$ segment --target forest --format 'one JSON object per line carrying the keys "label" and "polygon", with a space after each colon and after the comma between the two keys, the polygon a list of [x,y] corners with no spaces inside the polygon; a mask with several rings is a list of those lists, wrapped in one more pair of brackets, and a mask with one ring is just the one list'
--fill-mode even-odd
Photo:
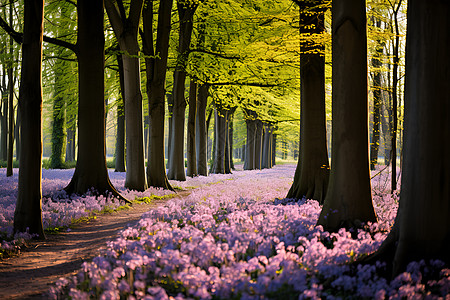
{"label": "forest", "polygon": [[[282,0],[278,1],[246,0],[0,0],[0,298],[20,299],[32,296],[53,299],[450,299],[450,168],[450,101],[447,89],[450,78],[450,3],[446,0]],[[84,226],[100,228],[107,214],[119,219],[136,210],[144,210],[88,256],[60,253],[65,273],[27,269],[29,256],[37,253],[39,263],[50,260],[44,248],[56,238],[64,250],[64,239]],[[46,286],[33,287],[33,277],[40,277]],[[77,259],[74,268],[64,258]],[[88,251],[81,243],[78,252]]]}

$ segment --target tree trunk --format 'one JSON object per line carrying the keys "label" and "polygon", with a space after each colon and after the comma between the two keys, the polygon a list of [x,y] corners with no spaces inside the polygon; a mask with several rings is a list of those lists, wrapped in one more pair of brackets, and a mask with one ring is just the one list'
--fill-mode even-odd
{"label": "tree trunk", "polygon": [[119,101],[117,108],[117,125],[116,136],[115,159],[115,172],[126,172],[125,161],[125,118],[123,98],[122,98],[117,101]]}
{"label": "tree trunk", "polygon": [[401,0],[400,0],[397,7],[394,11],[395,32],[396,36],[393,52],[393,78],[392,101],[392,123],[393,121],[392,130],[392,138],[391,145],[392,149],[391,172],[391,191],[393,194],[396,189],[397,185],[396,173],[397,174],[396,168],[397,164],[397,131],[398,123],[397,100],[398,73],[399,59],[400,35],[399,31],[398,18],[398,12],[401,6]]}
{"label": "tree trunk", "polygon": [[228,129],[228,141],[229,145],[227,147],[229,153],[228,157],[230,169],[231,169],[229,173],[231,173],[231,170],[235,170],[235,168],[233,158],[233,135],[234,131],[233,124],[234,124],[233,120],[234,112],[233,114],[229,114]]}
{"label": "tree trunk", "polygon": [[[272,154],[272,167],[276,165],[276,149],[277,135],[273,133],[272,134],[272,149],[273,147]],[[273,130],[275,130],[274,128]]]}
{"label": "tree trunk", "polygon": [[[0,160],[3,161],[7,161],[7,146],[8,140],[7,136],[8,130],[8,93],[4,93],[2,99],[3,103],[2,104],[1,128],[0,139]],[[3,88],[6,90],[6,87]]]}
{"label": "tree trunk", "polygon": [[22,124],[22,149],[27,149],[27,151],[21,151],[21,166],[19,171],[17,200],[14,215],[14,232],[23,232],[28,231],[33,234],[37,234],[39,238],[45,238],[42,220],[42,187],[41,183],[42,171],[42,88],[41,82],[42,58],[43,23],[44,1],[30,0],[24,0],[24,27],[22,51],[21,81],[19,92],[19,102]]}
{"label": "tree trunk", "polygon": [[[142,99],[140,71],[139,48],[137,36],[140,18],[143,6],[143,0],[134,0],[130,2],[129,17],[126,18],[120,14],[119,9],[111,0],[105,0],[107,14],[111,23],[120,48],[125,53],[122,55],[124,74],[124,89],[125,93],[124,104],[125,108],[126,152],[126,171],[125,187],[131,190],[143,191],[147,189],[147,185],[145,173],[143,123],[143,116]],[[118,2],[119,6],[123,2]]]}
{"label": "tree trunk", "polygon": [[450,62],[448,55],[450,48],[450,17],[450,2],[441,0],[425,1],[412,0],[408,2],[408,24],[406,42],[405,114],[404,149],[402,188],[396,222],[388,237],[378,251],[366,261],[373,262],[381,259],[392,263],[392,276],[404,271],[409,262],[424,259],[439,259],[449,264],[450,260],[450,159],[448,152],[450,145],[450,101],[448,89]]}
{"label": "tree trunk", "polygon": [[[8,67],[8,91],[9,105],[8,115],[9,113],[8,120],[8,139],[7,172],[8,177],[13,175],[13,162],[14,140],[14,88],[13,69]],[[12,46],[11,49],[12,52]],[[12,38],[11,41],[12,43]]]}
{"label": "tree trunk", "polygon": [[184,134],[186,101],[185,96],[185,90],[186,68],[193,27],[193,17],[198,4],[187,5],[182,1],[178,0],[177,3],[178,13],[180,22],[178,52],[178,56],[176,70],[174,71],[173,98],[172,130],[171,143],[169,155],[170,165],[168,174],[168,178],[174,180],[185,181],[186,179],[184,157]]}
{"label": "tree trunk", "polygon": [[21,133],[21,118],[20,120],[21,115],[19,110],[19,106],[17,106],[16,120],[15,131],[14,138],[15,136],[16,152],[16,160],[19,161],[20,161],[20,151],[21,137],[20,139]]}
{"label": "tree trunk", "polygon": [[[378,156],[380,141],[380,133],[381,111],[382,106],[381,89],[382,82],[381,79],[381,70],[382,64],[381,60],[383,53],[384,44],[381,40],[377,40],[376,52],[372,60],[372,65],[375,70],[373,72],[373,119],[372,140],[370,146],[370,169],[375,171],[375,167],[378,163]],[[374,18],[374,24],[377,28],[381,28],[381,21]]]}
{"label": "tree trunk", "polygon": [[79,87],[78,116],[78,151],[76,167],[71,181],[65,189],[68,194],[74,193],[82,194],[93,188],[99,193],[105,194],[110,193],[125,200],[112,185],[109,179],[106,163],[105,105],[104,96],[104,54],[103,15],[103,0],[79,0],[77,4],[78,22],[78,38],[77,42],[78,48]]}
{"label": "tree trunk", "polygon": [[226,121],[227,117],[227,111],[223,109],[219,110],[220,109],[215,109],[215,146],[214,161],[211,173],[220,174],[225,174],[225,154],[226,150],[227,128],[226,129],[227,123]]}
{"label": "tree trunk", "polygon": [[247,119],[246,121],[247,137],[246,152],[245,157],[244,170],[254,170],[255,168],[254,160],[255,152],[255,145],[256,125],[256,121],[251,119]]}
{"label": "tree trunk", "polygon": [[164,1],[160,1],[158,16],[157,34],[156,41],[156,51],[159,55],[159,58],[154,58],[153,35],[153,1],[147,0],[143,14],[144,32],[143,36],[144,54],[149,55],[146,59],[147,90],[149,105],[149,135],[148,150],[147,173],[147,179],[150,186],[173,190],[167,178],[166,173],[164,150],[164,132],[165,110],[165,82],[167,66],[169,39],[171,27],[171,18],[172,0]]}
{"label": "tree trunk", "polygon": [[[300,56],[301,99],[300,138],[299,157],[293,183],[286,197],[291,198],[300,199],[304,197],[317,200],[322,204],[326,196],[330,171],[328,159],[326,133],[325,96],[325,61],[324,56],[319,53],[313,54],[305,54]],[[322,20],[317,22],[316,26],[323,26],[323,16],[321,16]]]}
{"label": "tree trunk", "polygon": [[365,1],[350,1],[332,2],[332,46],[333,80],[332,101],[333,105],[332,118],[333,122],[332,131],[332,166],[327,193],[324,202],[323,208],[319,217],[318,224],[323,226],[326,231],[336,231],[342,227],[359,227],[361,222],[376,222],[377,220],[372,203],[368,151],[367,60],[366,13]]}
{"label": "tree trunk", "polygon": [[64,84],[61,80],[62,72],[66,71],[64,67],[64,63],[62,60],[58,59],[55,64],[54,68],[55,78],[55,87],[53,100],[52,125],[52,137],[51,141],[52,147],[52,152],[50,158],[50,169],[60,169],[64,168],[65,164],[64,165],[65,158],[64,158],[66,151],[66,132],[65,128],[66,118],[65,99],[62,93],[64,89]]}
{"label": "tree trunk", "polygon": [[75,161],[76,145],[76,125],[75,120],[71,120],[68,122],[67,129],[67,138],[66,153],[65,162]]}
{"label": "tree trunk", "polygon": [[255,140],[254,153],[254,169],[262,169],[262,141],[263,129],[263,125],[261,120],[256,120]]}
{"label": "tree trunk", "polygon": [[198,175],[204,176],[208,176],[207,155],[207,139],[206,114],[206,110],[208,98],[208,92],[209,86],[206,84],[202,84],[198,89],[198,101],[197,105],[196,128],[196,133],[195,137],[196,139],[196,143],[197,167]]}
{"label": "tree trunk", "polygon": [[187,136],[187,176],[192,177],[198,175],[197,169],[196,156],[196,146],[195,142],[196,136],[196,131],[195,127],[196,123],[197,103],[197,83],[191,79],[190,83],[189,100],[189,111],[188,115]]}

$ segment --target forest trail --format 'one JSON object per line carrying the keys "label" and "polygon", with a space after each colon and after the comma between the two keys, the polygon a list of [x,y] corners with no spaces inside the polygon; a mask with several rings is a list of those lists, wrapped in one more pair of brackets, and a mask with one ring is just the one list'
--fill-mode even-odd
{"label": "forest trail", "polygon": [[[108,214],[98,214],[94,219],[74,225],[69,232],[65,232],[55,235],[47,233],[47,239],[42,242],[32,242],[27,249],[23,250],[19,256],[8,258],[0,261],[0,299],[47,299],[45,294],[54,283],[61,277],[65,277],[75,274],[81,267],[83,261],[90,260],[100,254],[100,250],[106,248],[106,242],[114,238],[119,231],[137,222],[141,218],[142,214],[163,204],[168,200],[155,200],[149,204],[134,204],[131,208]],[[180,192],[176,197],[186,196],[190,192]]]}

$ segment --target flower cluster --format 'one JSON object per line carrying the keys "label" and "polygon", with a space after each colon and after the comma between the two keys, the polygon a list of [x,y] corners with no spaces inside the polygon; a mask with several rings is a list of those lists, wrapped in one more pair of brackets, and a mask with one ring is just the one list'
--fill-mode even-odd
{"label": "flower cluster", "polygon": [[[75,169],[63,170],[49,170],[43,169],[42,178],[42,192],[43,196],[42,215],[44,229],[48,230],[53,228],[58,229],[67,227],[77,220],[91,216],[93,213],[108,210],[113,210],[123,204],[113,197],[98,196],[92,192],[82,196],[72,195],[67,195],[63,189],[69,183]],[[6,169],[0,169],[0,257],[6,253],[17,252],[26,240],[30,240],[31,236],[24,233],[17,235],[13,235],[13,226],[14,212],[17,198],[18,178],[18,169],[14,169],[13,177],[6,177]],[[153,195],[163,196],[173,192],[160,189],[151,188],[143,192],[131,191],[124,189],[124,183],[125,173],[110,172],[109,174],[112,181],[120,191],[125,198],[132,200],[138,198],[149,197]]]}
{"label": "flower cluster", "polygon": [[[176,181],[171,183],[185,188],[196,187],[189,196],[182,199],[173,199],[157,209],[146,212],[136,226],[125,228],[115,240],[109,242],[104,253],[89,263],[85,262],[77,275],[69,279],[63,278],[48,292],[51,298],[67,296],[77,299],[99,298],[107,299],[265,299],[296,296],[301,299],[335,299],[368,297],[377,299],[422,297],[437,298],[447,294],[450,286],[450,271],[435,261],[428,265],[423,262],[410,264],[407,271],[391,282],[377,275],[386,267],[381,264],[352,267],[348,263],[360,256],[374,251],[383,241],[396,213],[396,199],[385,195],[374,199],[375,205],[379,218],[379,223],[369,224],[353,238],[351,233],[343,229],[336,233],[325,232],[316,222],[321,209],[317,201],[309,200],[292,201],[283,198],[291,184],[295,168],[291,166],[278,166],[270,170],[234,172],[236,174],[211,177],[198,177],[182,183]],[[425,269],[435,271],[433,279],[425,274]]]}

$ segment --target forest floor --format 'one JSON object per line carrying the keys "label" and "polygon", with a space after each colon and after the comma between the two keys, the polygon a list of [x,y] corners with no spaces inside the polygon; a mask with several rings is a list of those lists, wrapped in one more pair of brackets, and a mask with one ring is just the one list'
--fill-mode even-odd
{"label": "forest floor", "polygon": [[[0,260],[0,299],[47,299],[46,292],[60,277],[68,277],[80,269],[82,262],[90,260],[99,254],[101,249],[106,248],[106,242],[113,239],[119,231],[138,221],[144,213],[159,206],[168,200],[154,200],[151,204],[134,204],[131,208],[111,213],[96,215],[95,219],[79,223],[71,227],[70,231],[54,234],[48,234],[45,241],[33,241],[17,256]],[[188,192],[180,192],[177,197],[187,196]]]}

